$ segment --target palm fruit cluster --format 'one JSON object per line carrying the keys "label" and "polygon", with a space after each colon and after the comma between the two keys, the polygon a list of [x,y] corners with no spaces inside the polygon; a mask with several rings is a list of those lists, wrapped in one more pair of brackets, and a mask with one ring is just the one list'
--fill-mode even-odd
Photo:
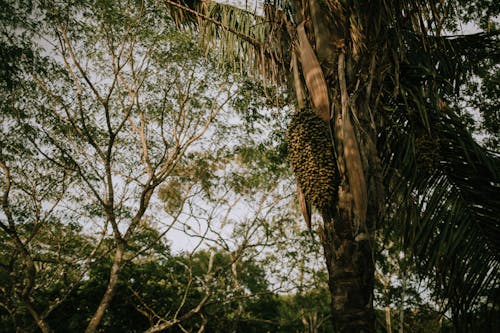
{"label": "palm fruit cluster", "polygon": [[330,206],[336,201],[338,188],[340,179],[329,131],[325,122],[318,117],[312,110],[303,110],[294,115],[289,125],[287,133],[288,155],[292,169],[307,201],[320,210],[325,209]]}
{"label": "palm fruit cluster", "polygon": [[415,139],[416,165],[419,170],[427,174],[431,174],[438,168],[440,159],[440,143],[439,138],[435,137],[430,137],[427,133],[422,135],[418,135]]}

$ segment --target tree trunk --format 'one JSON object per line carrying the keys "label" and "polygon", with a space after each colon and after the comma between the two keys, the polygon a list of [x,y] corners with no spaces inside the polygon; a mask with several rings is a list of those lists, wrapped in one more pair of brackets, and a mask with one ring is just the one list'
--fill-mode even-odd
{"label": "tree trunk", "polygon": [[399,264],[400,270],[400,277],[402,282],[401,297],[401,301],[400,306],[399,313],[400,319],[399,317],[400,322],[399,333],[404,333],[404,315],[405,307],[406,279],[406,275],[402,267],[401,266],[401,260]]}
{"label": "tree trunk", "polygon": [[[299,114],[303,105],[307,103],[317,116],[329,126],[328,143],[333,145],[335,162],[324,163],[330,155],[315,147],[323,143],[315,137],[319,131],[309,130],[304,139],[299,135],[295,117],[289,127],[289,154],[291,164],[305,199],[322,213],[323,225],[319,231],[329,275],[329,284],[333,322],[336,332],[375,332],[375,315],[373,307],[374,264],[371,235],[383,211],[384,195],[381,164],[376,146],[379,122],[377,115],[377,106],[380,95],[380,66],[386,55],[381,49],[377,35],[384,26],[378,13],[376,3],[369,1],[350,2],[344,1],[294,0],[295,9],[294,22],[288,22],[288,27],[293,44],[292,52],[296,52],[302,72],[302,78],[297,74],[295,56],[291,56],[293,81],[289,85],[296,93]],[[329,168],[332,164],[335,168],[335,179],[330,179]],[[305,101],[303,85],[307,88],[309,99]],[[330,198],[330,187],[335,188],[337,193]],[[309,212],[305,209],[304,214],[307,223]]]}
{"label": "tree trunk", "polygon": [[[375,125],[370,117],[369,92],[362,93],[357,99],[349,94],[346,76],[353,77],[353,73],[345,67],[345,55],[341,54],[338,59],[337,77],[330,79],[329,87],[336,99],[333,99],[333,119],[335,124],[332,128],[340,179],[337,202],[329,209],[321,212],[324,224],[321,236],[329,278],[333,324],[337,332],[375,332],[375,315],[373,307],[374,274],[375,270],[371,234],[381,211],[383,200],[383,191],[380,161],[377,154]],[[333,80],[338,79],[338,84]]]}
{"label": "tree trunk", "polygon": [[337,214],[329,216],[331,214],[323,214],[324,222],[324,228],[321,234],[321,240],[323,245],[326,263],[329,275],[329,287],[331,295],[331,306],[334,326],[337,332],[375,332],[375,318],[372,301],[374,282],[374,267],[370,245],[368,239],[356,239],[352,236],[351,221]]}
{"label": "tree trunk", "polygon": [[119,274],[122,266],[123,256],[125,249],[125,243],[121,240],[117,245],[114,258],[112,267],[110,272],[110,276],[107,288],[96,311],[93,316],[88,325],[84,333],[92,333],[96,332],[97,328],[110,304],[115,293],[118,284]]}
{"label": "tree trunk", "polygon": [[53,331],[44,318],[38,314],[30,300],[25,300],[25,305],[27,306],[28,310],[33,317],[38,328],[44,333],[52,333]]}
{"label": "tree trunk", "polygon": [[371,333],[375,332],[375,313],[373,307],[374,274],[375,270],[371,235],[382,210],[384,198],[381,165],[376,145],[377,132],[375,99],[372,95],[375,78],[376,57],[374,52],[365,47],[366,37],[362,35],[362,30],[352,19],[361,16],[354,7],[349,10],[342,6],[329,8],[335,20],[322,14],[326,8],[317,0],[309,0],[317,54],[325,74],[332,105],[330,109],[332,117],[330,124],[333,139],[340,179],[337,202],[329,208],[321,210],[323,221],[323,229],[320,234],[329,276],[329,284],[333,324],[336,332],[360,332]]}

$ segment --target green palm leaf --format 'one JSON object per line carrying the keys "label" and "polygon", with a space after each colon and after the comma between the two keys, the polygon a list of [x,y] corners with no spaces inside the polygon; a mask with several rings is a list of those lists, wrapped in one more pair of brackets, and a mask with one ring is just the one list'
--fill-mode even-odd
{"label": "green palm leaf", "polygon": [[[499,282],[500,256],[500,157],[477,144],[460,117],[458,108],[445,106],[429,88],[445,93],[451,82],[459,83],[461,78],[454,74],[464,73],[464,69],[443,72],[433,62],[407,61],[428,58],[409,55],[402,71],[407,79],[401,83],[399,98],[387,102],[388,124],[383,145],[390,149],[382,149],[386,163],[386,183],[391,192],[388,202],[397,202],[396,208],[389,211],[385,227],[387,233],[396,234],[414,257],[416,266],[420,273],[432,280],[439,296],[447,298],[451,307],[459,314],[465,314],[485,291],[494,287]],[[455,52],[454,58],[468,59],[467,50],[454,48],[462,53]],[[435,61],[446,67],[446,58],[434,57]],[[469,72],[474,69],[470,60]],[[468,62],[462,61],[464,67]],[[428,69],[423,71],[415,68]]]}

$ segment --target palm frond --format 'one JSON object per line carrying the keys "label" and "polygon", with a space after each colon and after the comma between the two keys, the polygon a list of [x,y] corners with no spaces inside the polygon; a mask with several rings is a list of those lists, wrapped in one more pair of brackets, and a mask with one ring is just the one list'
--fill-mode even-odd
{"label": "palm frond", "polygon": [[[448,299],[451,307],[465,314],[484,292],[500,281],[500,168],[500,158],[477,144],[454,110],[440,110],[427,106],[428,127],[416,111],[408,112],[406,103],[390,111],[392,126],[388,134],[390,143],[386,153],[388,187],[391,191],[389,202],[398,203],[390,210],[385,227],[387,232],[397,234],[401,239],[403,246],[413,254],[419,272],[432,280],[440,296]],[[418,146],[421,137],[434,138],[433,145]]]}
{"label": "palm frond", "polygon": [[274,82],[281,82],[284,77],[284,68],[289,62],[290,55],[289,50],[283,51],[282,45],[290,45],[280,40],[287,37],[287,29],[282,18],[284,13],[271,6],[266,7],[266,18],[248,10],[238,8],[231,5],[218,3],[214,1],[194,1],[190,6],[175,0],[164,0],[178,27],[197,31],[199,40],[204,50],[210,51],[210,55],[218,59],[221,66],[228,66],[233,69]]}
{"label": "palm frond", "polygon": [[479,63],[486,60],[498,62],[497,33],[485,33],[463,36],[441,36],[437,33],[430,35],[421,28],[417,12],[412,20],[413,28],[405,28],[402,19],[388,30],[395,32],[388,37],[389,48],[394,54],[393,72],[387,75],[382,93],[385,126],[379,150],[383,154],[388,192],[388,213],[383,227],[385,235],[391,235],[396,238],[414,259],[415,266],[422,277],[429,278],[438,298],[447,300],[455,319],[463,316],[500,282],[500,182],[500,157],[477,144],[464,122],[457,103],[446,103],[443,98],[456,101],[462,86],[476,71]]}

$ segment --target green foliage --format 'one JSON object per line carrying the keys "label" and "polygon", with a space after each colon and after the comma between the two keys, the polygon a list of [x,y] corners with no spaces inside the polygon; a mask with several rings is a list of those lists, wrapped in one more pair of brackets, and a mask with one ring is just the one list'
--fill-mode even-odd
{"label": "green foliage", "polygon": [[[325,290],[292,296],[280,296],[270,292],[263,264],[253,259],[236,261],[237,280],[235,278],[231,256],[220,250],[214,253],[213,268],[214,278],[209,287],[204,282],[208,271],[211,251],[199,251],[190,255],[186,254],[172,255],[168,247],[160,244],[144,255],[131,257],[124,266],[119,285],[112,303],[103,320],[102,330],[106,332],[143,332],[159,319],[159,315],[178,313],[179,317],[194,307],[209,290],[213,293],[207,306],[201,311],[200,315],[182,323],[183,327],[188,330],[199,328],[206,317],[205,332],[231,332],[235,329],[239,332],[260,332],[264,331],[285,332],[300,330],[309,325],[316,325],[320,333],[331,330],[328,314],[328,298]],[[82,331],[98,303],[101,295],[105,290],[111,264],[111,257],[103,253],[102,259],[96,261],[87,272],[82,282],[68,295],[63,303],[47,318],[54,332]],[[78,231],[60,224],[54,224],[53,233],[60,237],[64,233],[65,241],[70,243],[72,248],[61,248],[59,255],[70,261],[69,256],[83,248],[89,248],[94,239],[88,238],[78,242],[67,233]],[[4,332],[9,332],[15,327],[28,327],[32,324],[27,312],[16,313],[16,322],[13,327],[4,308],[0,313],[0,326],[5,328]],[[158,232],[145,228],[129,246],[130,254],[136,253],[135,247],[141,248],[155,242],[158,236]],[[60,286],[56,285],[49,288],[44,288],[36,295],[40,305],[59,295]],[[49,277],[59,274],[60,265],[44,265],[39,272]],[[1,259],[6,261],[10,252],[6,250],[1,252]],[[175,326],[166,331],[178,331],[179,327]],[[2,286],[8,285],[2,280]],[[301,321],[306,319],[307,325]]]}
{"label": "green foliage", "polygon": [[[233,194],[240,198],[266,188],[272,198],[260,202],[277,204],[276,188],[289,170],[284,162],[282,133],[284,115],[275,110],[272,116],[264,115],[264,101],[256,99],[254,111],[248,112],[248,104],[235,102],[237,118],[222,106],[228,105],[234,78],[222,77],[210,61],[203,58],[192,35],[179,32],[161,5],[104,1],[74,3],[60,2],[40,3],[36,8],[37,30],[28,25],[19,27],[25,35],[2,36],[6,61],[2,70],[2,124],[0,161],[6,165],[1,174],[2,191],[12,183],[1,214],[11,213],[7,222],[2,214],[0,237],[6,245],[1,253],[2,301],[1,317],[7,331],[16,329],[37,330],[34,317],[38,315],[55,331],[84,331],[108,286],[117,247],[126,244],[114,298],[101,324],[104,331],[142,331],[159,322],[188,314],[208,295],[206,309],[184,323],[187,327],[199,327],[209,315],[215,318],[205,325],[215,331],[236,327],[269,330],[269,321],[276,317],[273,295],[269,292],[266,271],[245,253],[248,243],[272,235],[265,217],[253,218],[264,211],[254,208],[234,230],[237,252],[226,246],[224,252],[216,252],[211,272],[209,251],[171,256],[164,236],[178,221],[179,213],[206,220],[208,226],[224,221],[204,213],[213,206],[225,213]],[[152,198],[154,212],[146,213],[149,191],[157,186],[159,190]],[[261,94],[249,83],[240,88],[249,97]],[[261,136],[270,120],[274,120],[272,134],[261,142]],[[19,21],[4,19],[5,31],[11,32]],[[215,121],[221,112],[236,122]],[[243,122],[248,130],[248,136],[238,129]],[[167,205],[167,216],[156,208]],[[234,172],[221,173],[234,165]],[[206,131],[212,136],[208,139],[201,137]],[[31,15],[35,9],[22,7]],[[230,194],[220,190],[226,184]],[[227,244],[219,235],[216,241]]]}
{"label": "green foliage", "polygon": [[[457,0],[458,5],[451,7],[451,8],[461,20],[466,23],[475,23],[480,28],[485,31],[489,31],[495,29],[498,22],[495,22],[500,12],[500,7],[497,2],[491,0],[471,1]],[[459,21],[453,25],[450,21],[450,27],[457,29],[461,27],[458,25]]]}
{"label": "green foliage", "polygon": [[[66,297],[65,293],[70,293],[79,281],[82,269],[85,265],[84,261],[92,249],[90,237],[81,234],[81,227],[73,223],[63,223],[56,220],[52,220],[35,234],[33,232],[33,224],[24,224],[19,230],[19,235],[24,238],[28,235],[34,235],[32,239],[34,259],[37,269],[37,277],[36,284],[32,286],[32,297],[37,300],[37,306],[44,308],[49,307],[55,299],[62,299]],[[11,331],[15,328],[27,328],[35,326],[21,297],[17,291],[25,288],[26,282],[24,273],[28,268],[22,267],[25,263],[14,247],[12,240],[1,233],[3,246],[0,252],[0,260],[2,267],[0,278],[1,292],[0,296],[3,304],[2,315],[2,323],[0,327],[5,327],[5,332]],[[8,310],[9,316],[6,315]]]}
{"label": "green foliage", "polygon": [[[257,332],[266,327],[265,320],[276,319],[276,313],[270,310],[276,307],[273,296],[268,293],[263,271],[257,263],[252,261],[241,262],[238,270],[241,278],[238,282],[247,293],[264,293],[260,297],[248,298],[243,294],[234,293],[230,259],[227,254],[216,252],[214,261],[215,277],[212,287],[203,284],[207,272],[210,253],[203,251],[197,252],[193,256],[183,255],[171,256],[167,247],[158,252],[154,251],[146,257],[133,259],[126,264],[121,275],[121,281],[112,304],[103,321],[102,329],[107,332],[143,332],[159,319],[158,315],[179,313],[180,318],[186,312],[196,306],[209,288],[215,290],[210,303],[201,314],[210,319],[206,330],[210,332],[229,332],[232,326]],[[67,299],[48,319],[55,332],[80,331],[85,330],[86,324],[106,287],[111,259],[96,262],[77,289],[72,292]],[[186,329],[199,327],[201,322],[198,317],[182,324]],[[244,313],[238,314],[237,297],[244,297]],[[52,297],[50,293],[37,295],[41,300]],[[149,243],[158,235],[150,235],[145,243]],[[175,326],[172,331],[178,331]]]}
{"label": "green foliage", "polygon": [[333,329],[330,314],[330,307],[329,294],[328,290],[323,288],[319,289],[312,289],[305,293],[300,293],[293,295],[279,297],[279,327],[276,332],[332,332]]}

